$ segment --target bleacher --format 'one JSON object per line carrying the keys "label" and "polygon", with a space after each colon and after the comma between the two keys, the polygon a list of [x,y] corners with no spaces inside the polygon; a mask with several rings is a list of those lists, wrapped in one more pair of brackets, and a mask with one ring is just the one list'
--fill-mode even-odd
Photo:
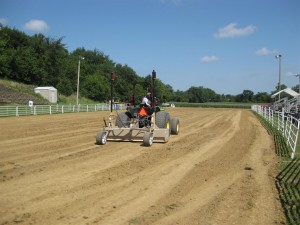
{"label": "bleacher", "polygon": [[[283,97],[272,103],[272,108],[276,111],[282,111],[283,108],[284,110],[284,112],[288,115],[290,115],[298,119],[300,119],[300,94],[296,92],[289,88],[287,88],[285,89],[280,91],[272,95],[271,98],[274,99],[280,94],[287,94],[286,97]],[[287,95],[289,96],[291,97],[287,97]]]}

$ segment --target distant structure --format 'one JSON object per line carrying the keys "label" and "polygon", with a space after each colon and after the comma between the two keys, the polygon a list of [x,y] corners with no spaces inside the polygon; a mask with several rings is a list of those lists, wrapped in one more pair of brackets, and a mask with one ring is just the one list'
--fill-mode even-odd
{"label": "distant structure", "polygon": [[57,89],[51,86],[52,87],[38,87],[34,89],[34,92],[40,94],[42,96],[51,103],[57,103]]}
{"label": "distant structure", "polygon": [[[287,88],[285,89],[280,91],[272,95],[271,98],[274,99],[273,106],[273,108],[277,111],[279,111],[283,109],[284,108],[285,113],[287,113],[296,115],[296,118],[300,118],[300,94],[296,92],[289,88]],[[283,93],[283,92],[291,96],[290,98],[286,97],[276,100],[276,97]]]}

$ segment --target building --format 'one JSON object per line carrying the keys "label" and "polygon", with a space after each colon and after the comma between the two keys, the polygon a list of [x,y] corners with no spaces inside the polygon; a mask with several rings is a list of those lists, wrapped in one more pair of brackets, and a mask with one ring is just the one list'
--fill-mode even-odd
{"label": "building", "polygon": [[34,89],[35,93],[37,93],[44,97],[47,100],[51,103],[57,103],[57,89],[53,87],[38,87]]}

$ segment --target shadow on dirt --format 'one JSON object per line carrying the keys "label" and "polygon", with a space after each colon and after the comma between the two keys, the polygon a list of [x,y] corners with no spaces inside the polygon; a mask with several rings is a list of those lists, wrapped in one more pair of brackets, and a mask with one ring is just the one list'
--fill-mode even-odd
{"label": "shadow on dirt", "polygon": [[276,129],[272,128],[271,124],[263,118],[257,114],[256,114],[260,120],[263,126],[265,127],[269,134],[273,136],[275,144],[275,148],[276,154],[284,159],[288,161],[282,162],[283,168],[280,173],[276,177],[275,182],[279,197],[288,225],[300,225],[300,160],[299,156],[291,161],[289,150],[285,141],[283,137],[280,132]]}
{"label": "shadow on dirt", "polygon": [[277,175],[276,180],[276,187],[278,191],[280,200],[287,220],[288,224],[295,225],[300,224],[300,158],[293,160],[287,164],[283,170]]}

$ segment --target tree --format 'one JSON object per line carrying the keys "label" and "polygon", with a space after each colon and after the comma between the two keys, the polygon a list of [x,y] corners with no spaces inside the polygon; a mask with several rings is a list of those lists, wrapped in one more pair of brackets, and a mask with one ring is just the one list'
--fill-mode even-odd
{"label": "tree", "polygon": [[65,76],[61,77],[60,77],[58,82],[57,87],[56,87],[59,92],[60,93],[66,96],[69,96],[73,94],[73,91],[72,84],[69,79]]}
{"label": "tree", "polygon": [[253,91],[249,90],[244,90],[242,94],[243,98],[243,102],[252,102],[253,100],[254,95]]}
{"label": "tree", "polygon": [[258,92],[254,97],[255,100],[253,101],[263,103],[267,103],[271,102],[271,98],[270,94],[269,94],[266,92]]}
{"label": "tree", "polygon": [[108,96],[109,90],[109,83],[108,79],[107,79],[99,74],[100,73],[96,73],[92,75],[87,77],[81,86],[81,92],[82,96],[84,96],[93,100],[101,102],[105,101],[109,99],[109,94]]}
{"label": "tree", "polygon": [[253,102],[254,98],[254,93],[250,90],[244,90],[243,93],[236,96],[236,101],[239,102]]}
{"label": "tree", "polygon": [[297,84],[297,85],[292,87],[292,90],[296,91],[295,92],[299,93],[299,84]]}
{"label": "tree", "polygon": [[203,86],[197,87],[193,87],[192,85],[192,87],[188,89],[187,94],[188,92],[188,101],[190,102],[197,103],[214,102],[219,100],[220,99],[220,95],[217,94],[212,90],[211,89],[202,87]]}

